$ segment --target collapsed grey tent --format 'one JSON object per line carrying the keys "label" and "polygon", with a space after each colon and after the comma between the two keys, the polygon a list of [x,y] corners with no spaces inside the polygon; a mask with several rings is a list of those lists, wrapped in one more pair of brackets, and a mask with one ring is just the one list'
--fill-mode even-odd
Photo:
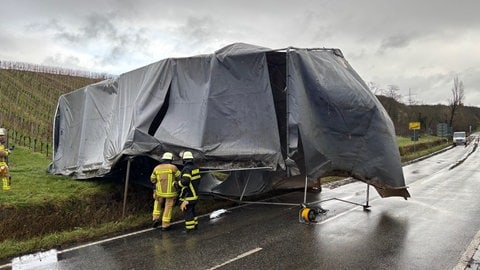
{"label": "collapsed grey tent", "polygon": [[[125,157],[133,158],[138,177],[148,180],[152,167],[164,151],[178,152],[191,150],[202,170],[262,169],[290,176],[301,173],[312,179],[331,174],[349,175],[374,186],[382,197],[393,196],[409,197],[405,184],[392,122],[380,103],[345,59],[339,49],[307,49],[291,48],[275,50],[236,42],[209,55],[166,59],[66,94],[59,98],[54,124],[54,150],[53,161],[49,168],[50,173],[68,175],[77,179],[105,176],[125,168]],[[262,176],[255,181],[266,181]]]}

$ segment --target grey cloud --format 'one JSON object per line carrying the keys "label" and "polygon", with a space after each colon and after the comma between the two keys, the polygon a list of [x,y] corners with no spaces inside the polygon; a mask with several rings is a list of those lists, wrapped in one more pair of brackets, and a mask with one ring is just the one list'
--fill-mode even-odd
{"label": "grey cloud", "polygon": [[69,46],[87,47],[94,48],[101,48],[107,51],[101,55],[97,55],[99,63],[105,64],[107,63],[111,64],[119,61],[123,57],[130,53],[142,54],[149,45],[149,39],[145,29],[141,28],[137,29],[132,27],[123,28],[119,25],[126,25],[123,21],[112,14],[100,14],[96,13],[87,17],[83,25],[76,29],[69,28],[69,30],[63,27],[59,27],[60,23],[50,24],[50,29],[55,30],[55,37],[60,41],[65,43]]}
{"label": "grey cloud", "polygon": [[318,45],[326,45],[325,41],[333,37],[336,29],[329,24],[322,20],[323,16],[317,12],[312,10],[307,10],[299,14],[302,14],[294,18],[295,24],[286,23],[285,27],[290,35],[292,40],[296,40],[302,38],[308,42],[313,43],[321,43]]}
{"label": "grey cloud", "polygon": [[112,39],[124,38],[120,34],[112,20],[115,20],[115,16],[111,14],[104,15],[102,14],[95,14],[88,17],[85,27],[80,28],[84,38],[89,39],[94,39],[103,36]]}
{"label": "grey cloud", "polygon": [[106,38],[114,40],[118,37],[118,32],[108,15],[97,14],[93,14],[88,17],[86,21],[84,26],[80,27],[77,31],[72,30],[68,31],[63,29],[58,29],[56,36],[59,39],[71,43],[88,43],[95,39],[102,38]]}
{"label": "grey cloud", "polygon": [[404,35],[400,34],[398,35],[394,35],[387,37],[382,40],[377,52],[377,53],[382,54],[387,51],[391,49],[405,48],[406,47],[410,44],[412,40],[412,36]]}
{"label": "grey cloud", "polygon": [[125,48],[117,45],[112,47],[107,55],[101,56],[100,57],[100,62],[103,66],[103,64],[115,63],[119,61],[123,55],[124,55],[129,51]]}
{"label": "grey cloud", "polygon": [[54,54],[56,55],[46,57],[43,62],[43,64],[53,66],[64,67],[68,67],[72,68],[81,69],[80,63],[80,59],[77,57],[69,56],[65,57],[59,54]]}
{"label": "grey cloud", "polygon": [[63,26],[59,23],[57,19],[50,19],[45,23],[34,23],[28,24],[25,26],[25,30],[30,32],[45,31],[51,31],[53,32],[64,31],[64,26]]}
{"label": "grey cloud", "polygon": [[400,74],[394,79],[401,87],[401,93],[404,97],[404,101],[407,100],[409,94],[412,94],[412,99],[421,104],[432,104],[447,103],[451,95],[451,90],[453,86],[453,81],[454,77],[458,76],[459,80],[463,82],[465,89],[465,104],[471,104],[479,106],[478,101],[475,94],[479,90],[475,88],[480,84],[480,79],[477,78],[476,74],[480,73],[480,68],[476,69],[469,69],[457,72],[452,71],[444,73],[435,73],[428,76],[421,76],[405,77]]}
{"label": "grey cloud", "polygon": [[11,39],[11,37],[5,33],[1,32],[0,33],[0,55],[5,51],[6,51],[10,48],[16,48],[18,44],[17,45],[17,41]]}
{"label": "grey cloud", "polygon": [[465,87],[470,89],[474,89],[474,90],[479,92],[480,94],[480,88],[474,88],[480,86],[480,76],[477,75],[480,74],[480,67],[470,67],[463,71],[460,76],[464,76],[467,78],[465,83]]}
{"label": "grey cloud", "polygon": [[185,37],[189,43],[196,44],[200,43],[204,43],[205,41],[210,39],[214,36],[213,31],[215,26],[211,19],[206,17],[200,18],[193,17],[189,17],[185,25],[179,28],[179,33]]}
{"label": "grey cloud", "polygon": [[177,37],[178,41],[176,46],[179,51],[188,51],[190,54],[195,53],[209,46],[209,45],[218,41],[219,37],[225,36],[225,34],[220,33],[215,22],[209,17],[196,17],[190,16],[184,24],[172,29],[172,35]]}

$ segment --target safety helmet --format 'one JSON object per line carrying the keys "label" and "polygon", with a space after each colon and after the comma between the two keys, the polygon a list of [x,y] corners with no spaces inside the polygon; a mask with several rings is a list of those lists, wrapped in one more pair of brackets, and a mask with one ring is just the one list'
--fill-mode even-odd
{"label": "safety helmet", "polygon": [[162,158],[160,159],[165,160],[173,160],[173,154],[169,152],[165,152],[162,156]]}
{"label": "safety helmet", "polygon": [[5,136],[6,134],[5,133],[5,129],[4,128],[0,128],[0,136]]}
{"label": "safety helmet", "polygon": [[183,151],[182,159],[184,160],[189,159],[193,159],[193,154],[189,151],[185,151],[184,153]]}

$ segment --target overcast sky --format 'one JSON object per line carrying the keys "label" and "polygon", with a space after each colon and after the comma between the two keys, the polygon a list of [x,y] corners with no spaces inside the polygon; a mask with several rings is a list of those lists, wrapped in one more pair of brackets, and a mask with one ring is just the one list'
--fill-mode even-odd
{"label": "overcast sky", "polygon": [[0,0],[0,60],[15,61],[108,73],[117,75],[166,58],[209,54],[231,43],[240,42],[278,49],[291,46],[305,48],[317,47],[339,48],[352,66],[367,83],[372,82],[381,89],[386,89],[391,85],[398,86],[403,102],[408,103],[409,98],[421,104],[447,104],[452,95],[453,80],[456,76],[464,83],[466,105],[480,107],[480,0],[384,0],[299,0],[295,1],[273,0],[244,0],[238,1],[216,0],[174,0],[170,1],[154,0]]}

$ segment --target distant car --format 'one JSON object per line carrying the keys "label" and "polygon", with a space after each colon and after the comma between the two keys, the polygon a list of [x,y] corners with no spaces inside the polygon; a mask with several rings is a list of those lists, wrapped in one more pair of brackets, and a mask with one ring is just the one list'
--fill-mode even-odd
{"label": "distant car", "polygon": [[454,132],[453,137],[453,144],[454,146],[459,145],[465,145],[467,144],[466,137],[466,132],[464,131],[460,131],[462,132]]}

